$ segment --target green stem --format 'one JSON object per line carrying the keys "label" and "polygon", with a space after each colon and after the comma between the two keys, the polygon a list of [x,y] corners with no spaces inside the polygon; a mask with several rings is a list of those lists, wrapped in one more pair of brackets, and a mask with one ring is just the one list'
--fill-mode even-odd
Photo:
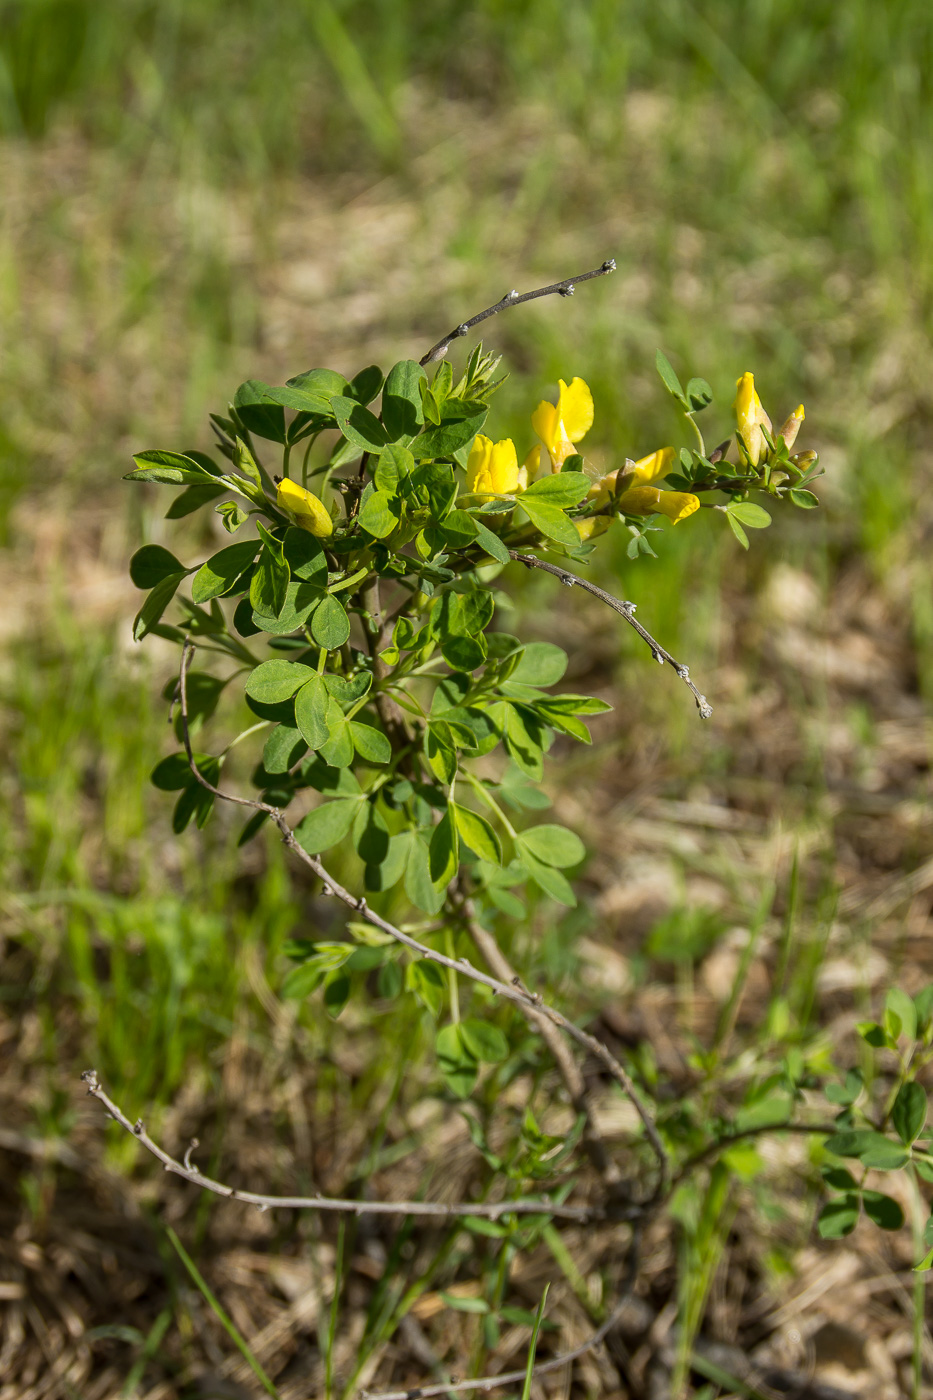
{"label": "green stem", "polygon": [[462,775],[480,798],[484,801],[500,820],[508,834],[513,840],[517,840],[517,833],[508,818],[495,800],[479,779],[469,772],[463,772]]}
{"label": "green stem", "polygon": [[[448,968],[449,991],[452,1021],[456,1024],[460,1022],[460,1014],[459,991],[456,970]],[[448,957],[453,960],[455,956],[453,933],[448,925],[445,929],[445,951]]]}

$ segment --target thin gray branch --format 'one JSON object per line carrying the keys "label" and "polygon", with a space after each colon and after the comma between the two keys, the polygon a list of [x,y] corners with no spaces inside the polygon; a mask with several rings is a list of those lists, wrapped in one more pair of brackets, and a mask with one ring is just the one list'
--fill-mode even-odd
{"label": "thin gray branch", "polygon": [[660,1173],[652,1199],[664,1194],[670,1174],[670,1159],[652,1117],[627,1071],[604,1043],[581,1028],[543,1000],[540,994],[528,991],[518,979],[508,984],[475,968],[466,958],[453,959],[419,942],[370,908],[363,897],[353,895],[329,873],[318,858],[304,851],[280,809],[267,803],[222,791],[209,782],[198,769],[191,746],[188,722],[186,679],[195,648],[190,638],[186,638],[182,653],[179,680],[180,708],[183,740],[190,769],[200,785],[221,799],[267,813],[278,829],[286,846],[321,880],[324,893],[336,898],[401,944],[420,956],[481,983],[517,1007],[534,1023],[533,1013],[543,1016],[598,1059],[631,1101],[642,1123],[646,1138],[658,1162]]}
{"label": "thin gray branch", "polygon": [[685,664],[679,662],[659,643],[635,617],[636,603],[618,599],[595,584],[561,567],[534,556],[510,548],[509,553],[512,559],[531,569],[543,570],[558,578],[566,587],[578,586],[591,594],[618,613],[638,634],[648,645],[656,661],[669,664],[693,694],[701,718],[708,719],[712,714],[712,708],[705,697],[690,678],[689,669]]}
{"label": "thin gray branch", "polygon": [[81,1076],[87,1085],[87,1092],[103,1104],[109,1115],[134,1137],[168,1170],[206,1191],[265,1210],[271,1208],[308,1209],[356,1214],[403,1215],[439,1218],[475,1216],[495,1221],[507,1214],[543,1215],[580,1221],[590,1221],[599,1217],[601,1212],[585,1206],[558,1205],[545,1200],[525,1199],[492,1203],[473,1202],[447,1203],[416,1201],[361,1201],[321,1196],[279,1196],[262,1194],[231,1187],[207,1176],[190,1162],[190,1147],[182,1162],[170,1156],[148,1134],[142,1121],[132,1122],[101,1087],[96,1070],[87,1070]]}
{"label": "thin gray branch", "polygon": [[453,340],[467,335],[472,328],[503,310],[536,299],[551,295],[572,296],[576,284],[606,275],[616,270],[615,259],[608,259],[598,268],[541,288],[521,294],[513,290],[508,293],[498,302],[456,326],[427,352],[419,363],[424,366],[442,359],[447,353]]}

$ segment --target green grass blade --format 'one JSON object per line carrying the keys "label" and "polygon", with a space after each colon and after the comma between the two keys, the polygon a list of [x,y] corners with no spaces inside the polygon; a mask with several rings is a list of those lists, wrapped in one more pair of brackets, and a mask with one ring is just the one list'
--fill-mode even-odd
{"label": "green grass blade", "polygon": [[237,1347],[265,1390],[275,1400],[280,1400],[280,1394],[239,1332],[209,1287],[172,1228],[168,1227],[167,1233],[170,1240],[195,1285]]}
{"label": "green grass blade", "polygon": [[550,1284],[546,1284],[536,1314],[534,1326],[530,1342],[521,1400],[530,1400],[531,1389],[538,1338],[543,1317]]}

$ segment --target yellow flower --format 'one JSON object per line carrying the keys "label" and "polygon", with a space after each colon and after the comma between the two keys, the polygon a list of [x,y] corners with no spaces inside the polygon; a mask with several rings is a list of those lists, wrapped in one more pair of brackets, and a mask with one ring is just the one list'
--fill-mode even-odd
{"label": "yellow flower", "polygon": [[334,527],[332,518],[321,500],[310,491],[287,478],[277,481],[277,504],[288,515],[295,525],[307,531],[317,538],[326,538],[332,534]]}
{"label": "yellow flower", "polygon": [[567,458],[576,452],[576,445],[586,434],[594,422],[594,405],[590,389],[581,378],[575,377],[569,385],[559,379],[559,397],[556,405],[542,400],[532,416],[532,425],[544,447],[534,447],[523,464],[529,480],[560,470]]}
{"label": "yellow flower", "polygon": [[478,435],[471,450],[467,467],[467,491],[472,494],[491,495],[513,494],[522,489],[525,483],[520,478],[515,446],[510,438],[496,443],[482,435]]}
{"label": "yellow flower", "polygon": [[780,435],[784,440],[788,449],[792,447],[798,434],[800,426],[805,416],[804,407],[801,403],[797,408],[787,419],[780,430]]}
{"label": "yellow flower", "polygon": [[737,395],[734,405],[739,435],[743,442],[751,465],[758,466],[763,450],[767,448],[762,429],[763,424],[770,432],[772,427],[771,420],[763,408],[754,386],[754,375],[747,371],[737,381]]}
{"label": "yellow flower", "polygon": [[600,535],[607,530],[611,522],[611,517],[604,515],[598,515],[574,521],[581,542],[585,542],[596,536]]}
{"label": "yellow flower", "polygon": [[[606,475],[591,489],[589,496],[598,508],[608,504],[613,494],[620,475],[631,483],[622,493],[618,500],[619,509],[625,514],[642,515],[658,512],[668,516],[675,524],[693,514],[700,506],[699,498],[691,493],[667,491],[653,487],[651,483],[667,475],[673,467],[676,453],[673,447],[665,447]],[[577,522],[578,528],[589,521]],[[589,538],[592,530],[584,537]]]}
{"label": "yellow flower", "polygon": [[649,486],[636,486],[624,491],[619,500],[619,507],[624,513],[633,515],[664,514],[675,524],[691,515],[699,509],[700,502],[697,496],[691,493],[664,490]]}

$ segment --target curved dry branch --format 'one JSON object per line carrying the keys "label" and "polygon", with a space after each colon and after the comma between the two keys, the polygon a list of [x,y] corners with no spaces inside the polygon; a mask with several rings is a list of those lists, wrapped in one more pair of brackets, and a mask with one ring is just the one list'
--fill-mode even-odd
{"label": "curved dry branch", "polygon": [[556,577],[566,586],[578,586],[593,595],[620,615],[648,645],[655,659],[661,664],[668,663],[692,692],[701,718],[708,719],[712,714],[712,708],[690,677],[689,668],[675,659],[647,630],[635,617],[636,603],[618,599],[595,584],[557,565],[513,549],[509,549],[510,557],[528,568],[542,570]]}
{"label": "curved dry branch", "polygon": [[576,284],[606,275],[616,270],[615,259],[607,259],[599,268],[522,294],[512,290],[496,303],[456,326],[427,352],[419,363],[424,366],[442,359],[447,353],[453,340],[465,336],[475,326],[504,310],[532,300],[552,295],[572,296]]}
{"label": "curved dry branch", "polygon": [[182,1162],[171,1156],[151,1138],[140,1119],[133,1123],[103,1089],[95,1070],[87,1070],[80,1076],[87,1085],[87,1093],[102,1103],[108,1114],[133,1136],[170,1172],[211,1193],[257,1207],[263,1211],[270,1208],[307,1209],[356,1214],[402,1215],[437,1218],[472,1216],[496,1221],[507,1214],[542,1215],[585,1222],[601,1218],[602,1212],[597,1208],[559,1205],[548,1201],[523,1198],[514,1201],[445,1203],[407,1200],[395,1201],[358,1201],[350,1199],[325,1197],[319,1194],[308,1197],[267,1195],[232,1187],[207,1176],[191,1164],[190,1155],[197,1143],[192,1141]]}

